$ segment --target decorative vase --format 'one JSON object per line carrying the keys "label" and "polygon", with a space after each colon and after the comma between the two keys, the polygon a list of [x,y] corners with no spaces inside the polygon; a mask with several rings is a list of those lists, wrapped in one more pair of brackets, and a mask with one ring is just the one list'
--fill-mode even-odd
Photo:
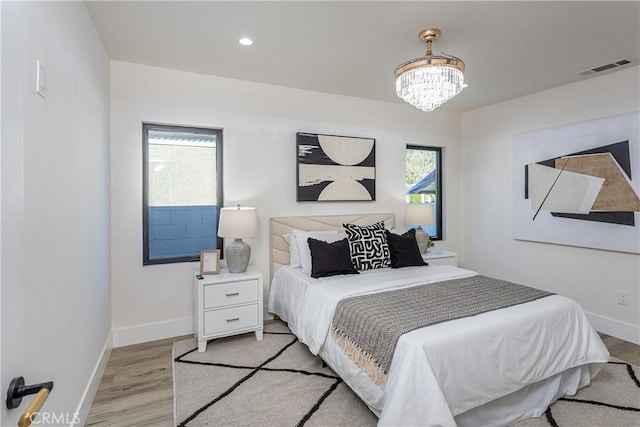
{"label": "decorative vase", "polygon": [[241,239],[237,238],[226,247],[225,252],[226,263],[230,273],[242,273],[246,271],[250,259],[251,251],[251,247]]}

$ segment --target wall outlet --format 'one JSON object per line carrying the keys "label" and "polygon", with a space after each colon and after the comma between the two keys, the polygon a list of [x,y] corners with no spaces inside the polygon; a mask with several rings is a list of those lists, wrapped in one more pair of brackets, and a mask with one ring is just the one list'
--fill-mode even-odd
{"label": "wall outlet", "polygon": [[630,298],[630,294],[628,291],[624,291],[620,290],[617,294],[617,304],[627,306],[629,305]]}

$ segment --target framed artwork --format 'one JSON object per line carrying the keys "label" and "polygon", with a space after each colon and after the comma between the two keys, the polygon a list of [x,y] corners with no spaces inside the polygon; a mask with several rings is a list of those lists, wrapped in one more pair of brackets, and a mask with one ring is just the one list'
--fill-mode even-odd
{"label": "framed artwork", "polygon": [[205,250],[201,251],[200,258],[200,275],[220,274],[220,249],[216,250]]}
{"label": "framed artwork", "polygon": [[297,201],[375,201],[375,139],[304,133],[297,133]]}
{"label": "framed artwork", "polygon": [[640,143],[639,112],[631,113],[519,134],[513,137],[514,171],[514,189],[513,238],[518,239],[633,253],[640,253]]}

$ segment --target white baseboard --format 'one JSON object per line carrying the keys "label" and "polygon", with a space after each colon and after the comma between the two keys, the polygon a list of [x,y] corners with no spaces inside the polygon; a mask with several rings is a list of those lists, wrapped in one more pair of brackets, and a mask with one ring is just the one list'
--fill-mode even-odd
{"label": "white baseboard", "polygon": [[[184,335],[189,335],[194,333],[193,324],[193,317],[182,318],[150,323],[128,327],[113,329],[113,347],[119,347],[147,342]],[[273,320],[273,315],[268,313],[266,304],[263,308],[264,320]]]}
{"label": "white baseboard", "polygon": [[[113,345],[113,332],[110,332],[104,345],[100,356],[95,366],[76,411],[77,417],[74,417],[74,421],[77,421],[77,424],[81,426],[85,425],[87,420],[90,409],[99,386],[109,359]],[[73,422],[72,421],[71,426],[77,425]]]}
{"label": "white baseboard", "polygon": [[113,329],[113,347],[118,347],[147,342],[184,335],[193,334],[193,317],[188,317],[133,326]]}
{"label": "white baseboard", "polygon": [[597,331],[635,344],[640,345],[640,327],[613,319],[587,312],[586,315],[592,325]]}

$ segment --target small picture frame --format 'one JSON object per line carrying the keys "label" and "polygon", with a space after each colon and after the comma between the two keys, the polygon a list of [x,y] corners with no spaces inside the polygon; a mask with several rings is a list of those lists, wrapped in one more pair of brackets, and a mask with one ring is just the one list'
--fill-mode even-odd
{"label": "small picture frame", "polygon": [[200,254],[200,274],[205,275],[220,274],[220,250],[218,249],[216,250],[202,250]]}

